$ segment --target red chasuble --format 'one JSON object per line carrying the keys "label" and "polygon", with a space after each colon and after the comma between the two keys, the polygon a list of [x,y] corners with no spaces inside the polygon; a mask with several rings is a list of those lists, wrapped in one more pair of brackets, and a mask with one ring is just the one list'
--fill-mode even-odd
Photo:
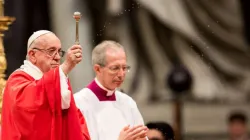
{"label": "red chasuble", "polygon": [[36,80],[32,77],[26,73],[20,70],[14,72],[9,78],[6,85],[3,95],[2,122],[2,140],[90,140],[85,120],[82,116],[80,121],[79,118],[76,106],[72,95],[69,109],[62,110],[61,103],[60,85],[59,68],[56,68],[44,74],[40,80]]}

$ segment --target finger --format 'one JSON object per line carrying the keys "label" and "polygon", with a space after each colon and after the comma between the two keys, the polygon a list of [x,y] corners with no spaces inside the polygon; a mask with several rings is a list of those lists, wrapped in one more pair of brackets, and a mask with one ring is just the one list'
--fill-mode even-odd
{"label": "finger", "polygon": [[137,139],[140,140],[148,140],[146,137],[146,136],[142,138]]}
{"label": "finger", "polygon": [[77,53],[75,54],[74,54],[76,58],[75,60],[80,59],[78,58],[82,58],[82,54],[81,53]]}
{"label": "finger", "polygon": [[70,59],[73,63],[75,63],[79,60],[77,59],[82,59],[82,54],[80,53],[72,54],[74,53],[70,53],[68,54]]}
{"label": "finger", "polygon": [[72,50],[69,52],[73,54],[80,53],[82,54],[82,50],[78,49],[74,49],[76,50]]}
{"label": "finger", "polygon": [[129,125],[125,127],[124,126],[123,131],[124,131],[128,130],[130,127],[130,125]]}
{"label": "finger", "polygon": [[146,133],[139,136],[141,138],[145,138],[147,136],[147,132],[144,132]]}
{"label": "finger", "polygon": [[134,130],[135,131],[130,132],[130,134],[128,134],[134,138],[141,136],[147,133],[146,129],[147,131],[147,127],[143,126],[141,127],[139,127]]}
{"label": "finger", "polygon": [[135,130],[136,129],[141,128],[139,127],[143,127],[143,125],[138,125],[136,126],[135,126],[127,130],[127,132],[131,132]]}
{"label": "finger", "polygon": [[71,50],[79,49],[81,49],[83,48],[79,45],[74,45],[69,48]]}
{"label": "finger", "polygon": [[82,58],[82,54],[81,53],[77,53],[75,54],[76,58]]}
{"label": "finger", "polygon": [[148,131],[141,130],[143,131],[136,131],[138,132],[132,135],[131,136],[132,140],[133,139],[138,137],[143,138],[146,136],[147,132]]}
{"label": "finger", "polygon": [[82,56],[78,57],[75,56],[75,59],[73,61],[74,63],[78,63],[82,60]]}
{"label": "finger", "polygon": [[134,140],[147,140],[147,138],[145,137],[141,138],[137,138]]}
{"label": "finger", "polygon": [[78,58],[82,56],[82,54],[80,53],[75,53],[74,55]]}
{"label": "finger", "polygon": [[76,60],[76,64],[80,63],[82,60],[82,56],[81,58],[77,58]]}

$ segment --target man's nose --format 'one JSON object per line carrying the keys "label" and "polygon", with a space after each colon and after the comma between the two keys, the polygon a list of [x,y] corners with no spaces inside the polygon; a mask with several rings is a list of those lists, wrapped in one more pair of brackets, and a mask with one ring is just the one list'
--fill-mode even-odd
{"label": "man's nose", "polygon": [[124,76],[126,72],[126,70],[125,72],[122,68],[120,69],[119,70],[117,74],[119,76]]}
{"label": "man's nose", "polygon": [[61,59],[61,55],[60,57],[59,52],[57,52],[54,57],[54,59],[59,60]]}

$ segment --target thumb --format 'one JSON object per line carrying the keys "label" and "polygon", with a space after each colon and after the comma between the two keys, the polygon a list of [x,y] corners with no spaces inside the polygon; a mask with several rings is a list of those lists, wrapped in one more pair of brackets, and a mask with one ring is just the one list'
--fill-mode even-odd
{"label": "thumb", "polygon": [[131,125],[128,125],[124,127],[123,130],[124,131],[128,130],[130,126]]}

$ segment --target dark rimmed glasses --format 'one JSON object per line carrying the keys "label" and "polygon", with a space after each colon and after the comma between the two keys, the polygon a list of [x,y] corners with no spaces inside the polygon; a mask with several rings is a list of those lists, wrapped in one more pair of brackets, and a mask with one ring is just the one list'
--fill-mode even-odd
{"label": "dark rimmed glasses", "polygon": [[35,48],[31,48],[42,52],[46,52],[45,53],[52,57],[56,55],[58,53],[60,57],[63,57],[64,56],[66,52],[62,50],[52,49],[45,49]]}
{"label": "dark rimmed glasses", "polygon": [[[126,66],[114,65],[112,66],[107,67],[112,74],[116,74],[122,69],[123,72],[128,73],[130,71],[131,67],[127,65]],[[102,67],[106,67],[106,66],[98,64]]]}

